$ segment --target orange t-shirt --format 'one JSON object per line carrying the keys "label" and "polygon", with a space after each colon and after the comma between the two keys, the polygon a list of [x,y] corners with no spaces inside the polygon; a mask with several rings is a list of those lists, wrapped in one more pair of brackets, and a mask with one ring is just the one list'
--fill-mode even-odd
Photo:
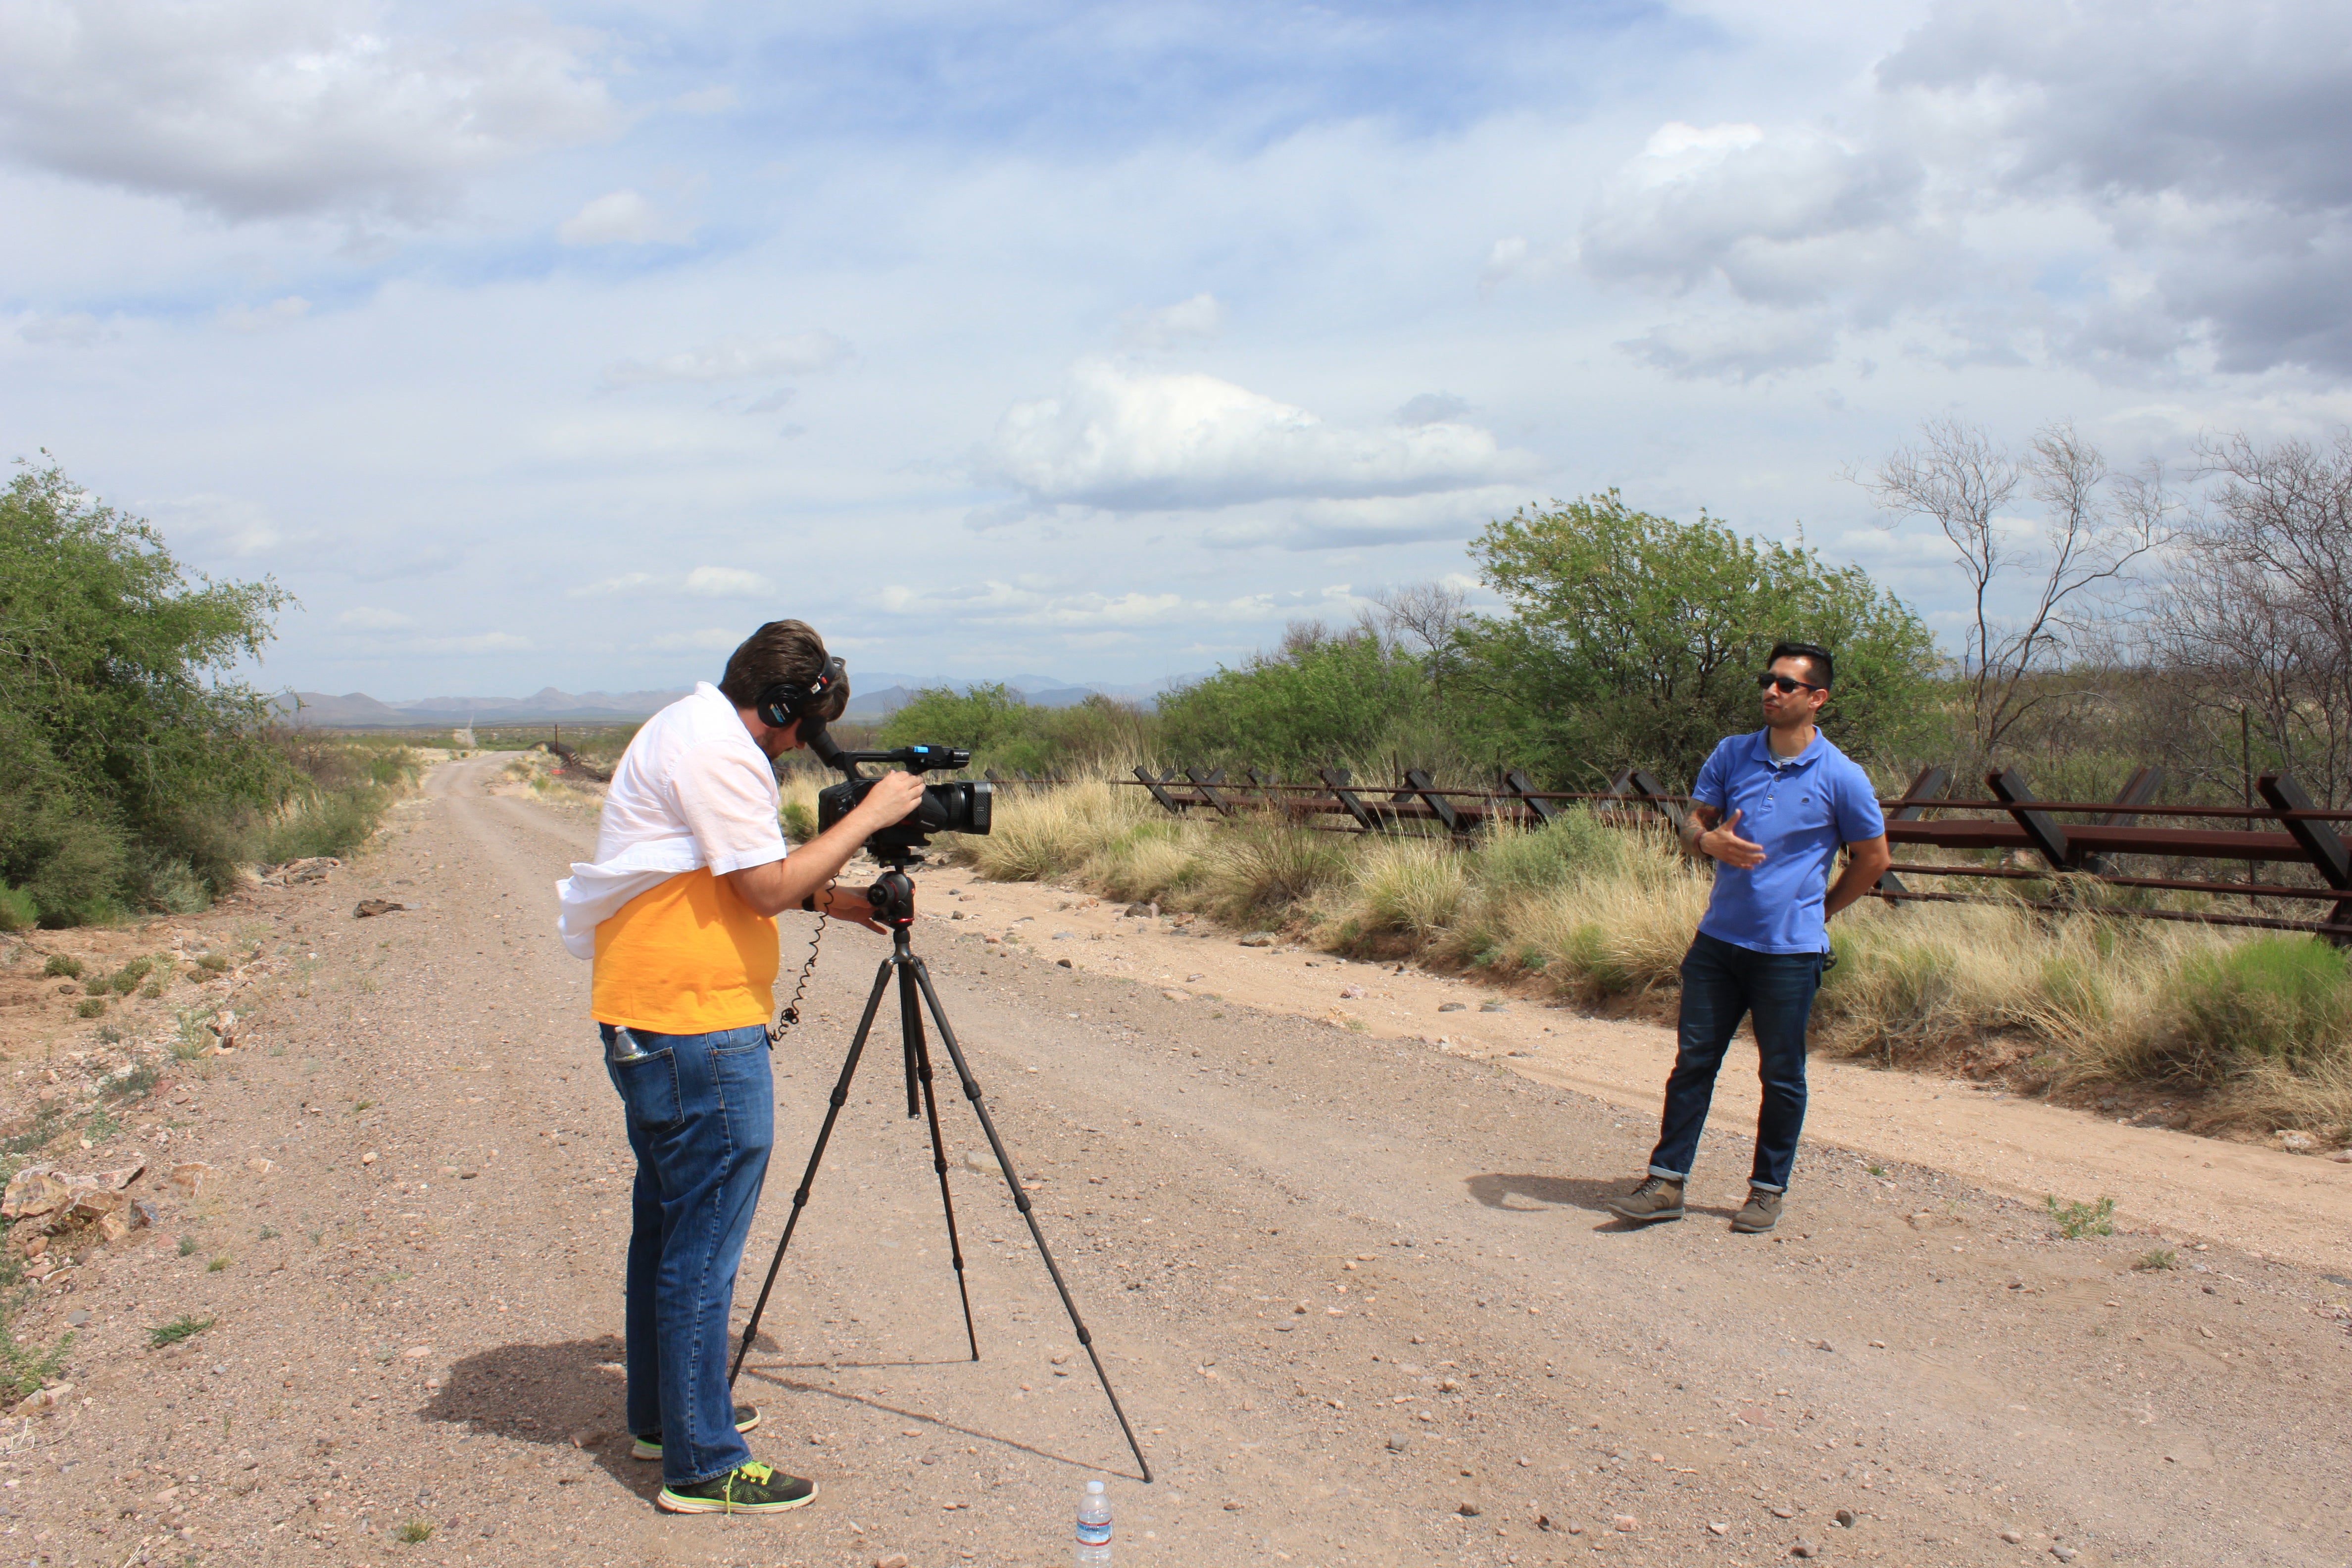
{"label": "orange t-shirt", "polygon": [[781,963],[775,921],[756,914],[707,867],[670,878],[629,900],[595,928],[591,1015],[599,1021],[667,1036],[702,1034],[766,1023],[773,1009],[773,984]]}

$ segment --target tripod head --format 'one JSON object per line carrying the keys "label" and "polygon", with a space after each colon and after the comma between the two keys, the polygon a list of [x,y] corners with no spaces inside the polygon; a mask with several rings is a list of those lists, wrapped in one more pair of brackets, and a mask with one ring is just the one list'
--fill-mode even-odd
{"label": "tripod head", "polygon": [[919,862],[920,856],[905,858],[890,858],[881,877],[866,891],[874,919],[890,928],[898,943],[904,945],[915,919],[915,885],[908,872],[908,867]]}

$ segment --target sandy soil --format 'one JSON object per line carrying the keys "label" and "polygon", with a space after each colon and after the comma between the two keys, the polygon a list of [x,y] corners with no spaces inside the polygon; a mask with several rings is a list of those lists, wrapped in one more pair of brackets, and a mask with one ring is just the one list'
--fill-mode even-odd
{"label": "sandy soil", "polygon": [[[1924,1565],[2024,1562],[2331,1564],[2352,1562],[2346,1392],[2352,1367],[2338,1169],[2273,1154],[2112,1127],[1958,1089],[1841,1068],[1824,1075],[1790,1218],[1773,1237],[1729,1235],[1747,1135],[1733,1117],[1706,1140],[1692,1219],[1629,1234],[1597,1209],[1643,1162],[1664,1058],[1655,1033],[1528,1008],[1483,1015],[1469,987],[1160,932],[1047,889],[973,889],[961,871],[927,871],[919,943],[1159,1479],[1140,1483],[999,1177],[961,1163],[981,1142],[960,1102],[943,1104],[982,1360],[968,1361],[927,1145],[904,1113],[896,1050],[868,1056],[741,1388],[768,1412],[754,1450],[822,1484],[816,1505],[782,1519],[667,1518],[616,1426],[626,1145],[583,1010],[587,974],[554,942],[551,886],[592,832],[572,816],[488,792],[497,758],[439,767],[383,847],[331,876],[180,927],[184,949],[259,946],[261,960],[146,1006],[236,1006],[236,1049],[183,1064],[142,1102],[89,1119],[90,1028],[40,1000],[9,1015],[11,1122],[46,1088],[71,1119],[47,1157],[79,1170],[148,1162],[134,1188],[163,1221],[108,1247],[68,1238],[17,1326],[44,1342],[85,1312],[56,1412],[12,1422],[0,1468],[0,1545],[17,1561],[713,1564],[1065,1563],[1072,1505],[1086,1477],[1111,1477],[1122,1563],[1644,1563],[1763,1564],[1809,1542],[1827,1559]],[[752,1253],[764,1264],[883,943],[838,927],[827,936],[808,1024],[778,1050],[781,1142]],[[2127,1225],[2186,1241],[2177,1270],[2135,1272],[2150,1235],[2058,1241],[2036,1209],[2042,1193],[2115,1194]],[[176,1350],[146,1350],[151,1328],[182,1316],[215,1321]],[[192,1194],[163,1178],[191,1157],[215,1168]],[[363,897],[413,908],[354,920]]]}

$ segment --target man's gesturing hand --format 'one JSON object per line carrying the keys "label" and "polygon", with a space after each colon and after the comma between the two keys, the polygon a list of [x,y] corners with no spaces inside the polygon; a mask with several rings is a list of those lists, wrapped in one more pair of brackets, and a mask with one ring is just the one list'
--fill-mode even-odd
{"label": "man's gesturing hand", "polygon": [[1760,846],[1739,837],[1735,828],[1744,812],[1736,808],[1721,825],[1698,835],[1694,842],[1701,852],[1727,864],[1742,868],[1752,868],[1765,862],[1766,855]]}

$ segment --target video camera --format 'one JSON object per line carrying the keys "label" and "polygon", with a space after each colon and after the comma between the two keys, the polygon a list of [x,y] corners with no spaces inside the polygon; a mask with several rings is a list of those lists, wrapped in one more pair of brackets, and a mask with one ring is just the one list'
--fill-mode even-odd
{"label": "video camera", "polygon": [[[917,858],[933,833],[986,834],[990,833],[993,787],[987,782],[954,781],[926,784],[921,804],[906,818],[868,837],[864,847],[878,862],[907,862]],[[840,747],[822,729],[805,737],[810,750],[825,765],[846,773],[845,781],[818,792],[818,826],[821,833],[846,817],[878,780],[859,773],[861,763],[898,764],[912,773],[963,768],[971,761],[969,750],[931,745],[912,745],[887,751],[851,752]]]}

